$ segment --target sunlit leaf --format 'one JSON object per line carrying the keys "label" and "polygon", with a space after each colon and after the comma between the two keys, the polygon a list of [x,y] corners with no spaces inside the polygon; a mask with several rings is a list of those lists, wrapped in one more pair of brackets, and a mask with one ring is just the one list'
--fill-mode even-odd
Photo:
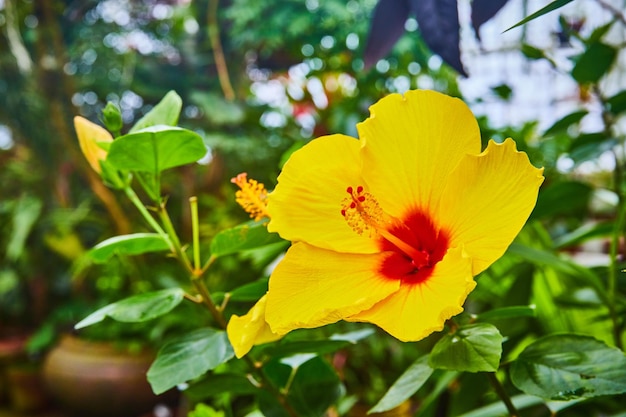
{"label": "sunlit leaf", "polygon": [[155,394],[160,394],[177,385],[199,377],[208,371],[229,360],[235,355],[225,332],[209,328],[203,328],[177,338],[164,345],[159,351],[156,359],[148,371],[147,376]]}
{"label": "sunlit leaf", "polygon": [[197,133],[181,128],[163,125],[156,125],[119,137],[111,145],[107,158],[118,170],[137,171],[158,175],[163,170],[196,162],[206,154],[207,150],[201,138]]}
{"label": "sunlit leaf", "polygon": [[182,100],[175,91],[169,91],[157,105],[153,107],[150,111],[134,124],[128,133],[133,133],[151,126],[161,125],[176,126],[178,123],[179,116],[182,108]]}
{"label": "sunlit leaf", "polygon": [[182,302],[184,295],[184,291],[179,288],[172,288],[159,291],[136,295],[106,306],[96,311],[85,318],[75,325],[75,329],[80,329],[98,323],[108,317],[121,322],[144,322],[166,314]]}
{"label": "sunlit leaf", "polygon": [[485,321],[505,319],[511,318],[526,317],[535,317],[536,315],[535,306],[511,306],[509,307],[504,307],[488,311],[477,315],[476,319],[480,321]]}
{"label": "sunlit leaf", "polygon": [[589,336],[570,334],[559,334],[544,337],[527,346],[514,362],[511,369],[511,379],[515,386],[526,393],[553,400],[568,400],[584,397],[619,394],[626,392],[626,357],[623,352]]}
{"label": "sunlit leaf", "polygon": [[430,355],[429,365],[434,368],[470,372],[494,372],[498,369],[502,350],[502,343],[503,339],[496,327],[487,323],[478,323],[461,327],[452,334],[447,334],[440,339],[434,347]]}
{"label": "sunlit leaf", "polygon": [[580,56],[571,72],[572,77],[580,84],[589,83],[596,83],[607,73],[613,64],[617,55],[617,50],[612,46],[600,42],[596,42],[588,46],[584,53]]}
{"label": "sunlit leaf", "polygon": [[512,26],[504,31],[506,32],[514,28],[518,27],[544,15],[564,6],[574,0],[556,0],[551,3],[534,13],[533,13]]}
{"label": "sunlit leaf", "polygon": [[169,249],[169,244],[161,235],[150,233],[138,233],[134,234],[117,236],[108,239],[98,244],[88,252],[89,257],[96,263],[106,263],[113,255],[136,255],[151,252],[165,251]]}
{"label": "sunlit leaf", "polygon": [[222,256],[235,253],[244,250],[253,249],[275,243],[280,242],[281,238],[275,233],[271,233],[267,231],[266,222],[263,221],[259,222],[251,222],[240,225],[233,228],[224,230],[218,233],[213,239],[210,246],[211,256]]}
{"label": "sunlit leaf", "polygon": [[430,377],[434,370],[428,365],[428,356],[426,355],[419,358],[409,366],[406,370],[393,384],[381,399],[368,413],[382,412],[390,410],[400,405],[414,394]]}
{"label": "sunlit leaf", "polygon": [[211,407],[205,404],[201,403],[196,405],[194,409],[188,413],[187,417],[224,417],[225,415],[224,411],[217,411]]}

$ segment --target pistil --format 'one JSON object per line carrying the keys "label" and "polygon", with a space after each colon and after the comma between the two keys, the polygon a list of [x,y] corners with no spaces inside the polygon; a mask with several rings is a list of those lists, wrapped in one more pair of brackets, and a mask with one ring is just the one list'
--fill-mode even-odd
{"label": "pistil", "polygon": [[350,195],[343,200],[341,213],[354,231],[361,235],[367,231],[370,237],[376,234],[381,236],[396,247],[408,257],[410,258],[415,268],[418,269],[429,265],[430,257],[429,253],[425,251],[417,249],[413,246],[392,233],[390,230],[393,226],[402,225],[401,221],[383,211],[378,202],[372,194],[364,191],[363,186],[359,186],[355,189],[349,186],[345,191]]}

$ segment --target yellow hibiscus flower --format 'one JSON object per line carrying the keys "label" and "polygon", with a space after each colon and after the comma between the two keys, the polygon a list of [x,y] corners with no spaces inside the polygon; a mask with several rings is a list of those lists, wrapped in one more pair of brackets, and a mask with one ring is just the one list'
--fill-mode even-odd
{"label": "yellow hibiscus flower", "polygon": [[461,312],[464,301],[475,286],[473,277],[485,269],[502,255],[523,226],[535,205],[543,170],[532,167],[526,154],[518,151],[511,138],[500,144],[490,141],[485,151],[481,152],[480,132],[474,116],[461,100],[430,91],[409,91],[404,96],[391,94],[371,107],[371,116],[357,126],[360,140],[339,134],[314,139],[291,156],[278,178],[278,185],[268,197],[269,230],[294,243],[271,275],[265,306],[265,318],[273,334],[283,334],[298,328],[312,328],[342,320],[373,323],[401,341],[417,341],[443,328],[445,320]]}

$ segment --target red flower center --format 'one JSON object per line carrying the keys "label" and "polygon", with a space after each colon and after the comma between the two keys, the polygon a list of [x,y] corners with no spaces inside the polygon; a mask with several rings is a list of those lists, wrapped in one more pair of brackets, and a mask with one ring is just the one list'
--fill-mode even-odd
{"label": "red flower center", "polygon": [[405,283],[416,284],[424,281],[431,275],[434,265],[442,259],[448,248],[449,239],[446,233],[436,228],[431,219],[425,212],[418,210],[410,210],[404,219],[398,219],[386,214],[374,196],[359,185],[358,187],[347,187],[346,191],[348,195],[342,202],[341,214],[352,229],[360,235],[365,235],[378,240],[381,251],[390,251],[394,253],[382,263],[379,271],[382,275],[391,279],[400,279]]}
{"label": "red flower center", "polygon": [[403,249],[381,236],[379,242],[382,251],[390,251],[395,252],[381,264],[379,272],[384,276],[391,279],[399,279],[408,284],[418,284],[431,277],[434,265],[441,260],[447,251],[449,243],[448,233],[437,229],[428,215],[420,210],[413,210],[396,226],[390,227],[389,232],[400,240],[414,249],[411,256]]}

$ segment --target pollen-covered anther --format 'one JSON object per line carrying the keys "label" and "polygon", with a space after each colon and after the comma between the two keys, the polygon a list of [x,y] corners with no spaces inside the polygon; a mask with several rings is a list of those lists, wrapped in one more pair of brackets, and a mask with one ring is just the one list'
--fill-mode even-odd
{"label": "pollen-covered anther", "polygon": [[236,185],[241,189],[236,192],[235,197],[236,201],[254,220],[258,221],[269,216],[267,212],[267,192],[263,184],[253,179],[247,179],[247,173],[240,173],[230,181]]}
{"label": "pollen-covered anther", "polygon": [[345,191],[350,195],[342,200],[342,208],[341,213],[344,217],[347,223],[357,234],[361,235],[365,234],[369,237],[375,237],[381,228],[385,227],[385,214],[378,202],[372,194],[364,191],[363,185],[355,188],[349,186]]}

